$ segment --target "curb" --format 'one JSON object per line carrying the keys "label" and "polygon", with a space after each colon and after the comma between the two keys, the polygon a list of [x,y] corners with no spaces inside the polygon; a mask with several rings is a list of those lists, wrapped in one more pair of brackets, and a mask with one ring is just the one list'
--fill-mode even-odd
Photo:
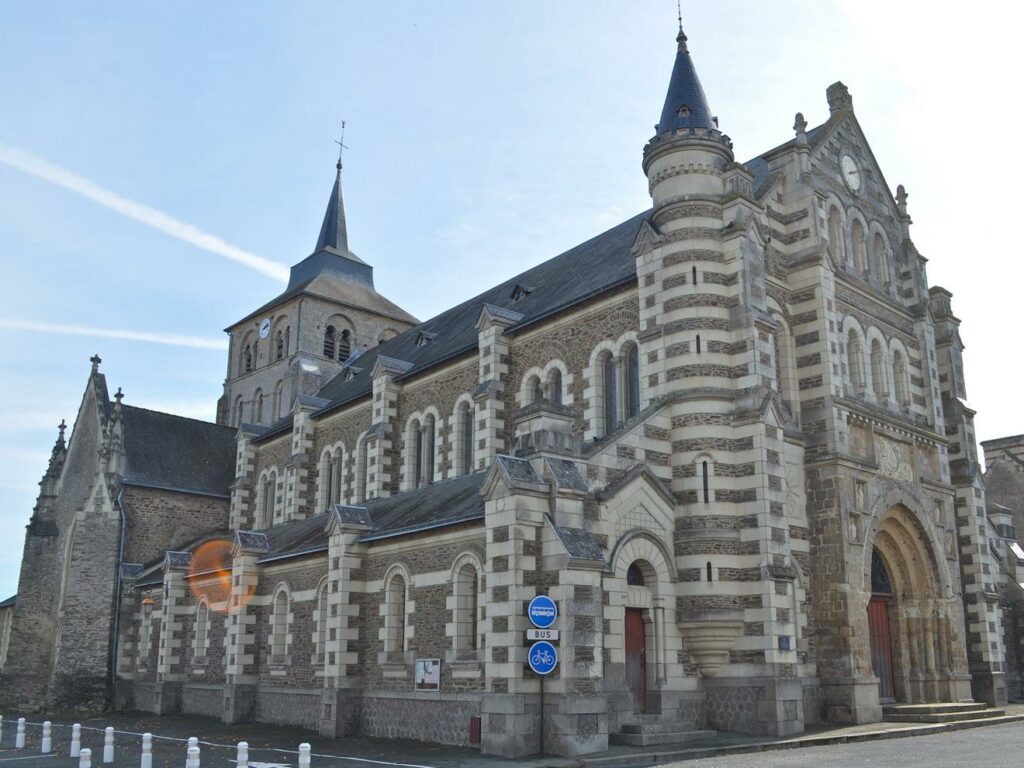
{"label": "curb", "polygon": [[647,752],[586,759],[582,762],[561,764],[565,766],[581,765],[589,768],[617,768],[621,766],[639,766],[654,765],[668,762],[793,749],[931,735],[943,733],[1024,721],[1024,713],[979,720],[904,727],[858,733],[810,736],[776,741],[768,741],[730,746],[693,748],[659,752]]}

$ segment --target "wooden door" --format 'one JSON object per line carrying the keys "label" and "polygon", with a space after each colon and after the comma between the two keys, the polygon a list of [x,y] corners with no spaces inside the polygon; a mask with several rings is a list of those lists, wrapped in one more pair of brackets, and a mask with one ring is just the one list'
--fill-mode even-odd
{"label": "wooden door", "polygon": [[645,625],[642,609],[625,609],[625,643],[626,677],[629,688],[633,696],[634,711],[640,713],[644,712],[646,708],[647,682],[646,653],[646,640]]}
{"label": "wooden door", "polygon": [[890,604],[887,598],[874,597],[869,601],[868,612],[868,620],[872,667],[875,674],[879,679],[879,698],[883,701],[894,701],[894,695],[892,657],[888,609]]}

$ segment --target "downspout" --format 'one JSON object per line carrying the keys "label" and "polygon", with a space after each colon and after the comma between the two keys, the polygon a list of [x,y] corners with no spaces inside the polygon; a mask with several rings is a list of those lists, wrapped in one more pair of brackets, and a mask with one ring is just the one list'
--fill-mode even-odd
{"label": "downspout", "polygon": [[124,487],[122,483],[115,501],[120,517],[120,531],[116,579],[116,592],[114,608],[112,629],[113,635],[111,646],[111,654],[109,662],[109,671],[110,700],[112,704],[116,683],[116,670],[119,647],[119,634],[120,612],[123,585],[122,578],[122,566],[124,559],[124,554],[126,534],[126,518],[122,501]]}

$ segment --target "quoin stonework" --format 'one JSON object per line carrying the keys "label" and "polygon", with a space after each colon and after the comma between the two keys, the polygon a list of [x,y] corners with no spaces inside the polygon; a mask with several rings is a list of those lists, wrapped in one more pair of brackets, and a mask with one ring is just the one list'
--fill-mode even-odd
{"label": "quoin stonework", "polygon": [[[17,709],[106,706],[300,725],[329,736],[368,735],[479,745],[484,753],[517,756],[538,751],[540,680],[527,666],[527,603],[540,593],[557,601],[560,665],[545,682],[545,742],[551,752],[584,755],[643,734],[643,725],[786,736],[818,724],[879,721],[885,702],[1002,702],[1021,695],[1021,561],[1014,520],[1024,525],[1024,438],[987,443],[996,500],[987,503],[950,292],[927,283],[925,260],[912,241],[907,191],[888,186],[856,118],[851,94],[841,82],[827,88],[828,120],[812,129],[798,113],[788,141],[742,164],[712,113],[681,30],[664,109],[642,156],[652,208],[423,323],[375,291],[372,267],[349,249],[340,163],[315,249],[293,267],[286,291],[231,326],[226,379],[215,425],[138,408],[119,390],[112,395],[96,355],[69,440],[62,425],[28,526],[18,595],[0,606],[0,699]],[[441,660],[438,689],[416,680],[417,659]]]}

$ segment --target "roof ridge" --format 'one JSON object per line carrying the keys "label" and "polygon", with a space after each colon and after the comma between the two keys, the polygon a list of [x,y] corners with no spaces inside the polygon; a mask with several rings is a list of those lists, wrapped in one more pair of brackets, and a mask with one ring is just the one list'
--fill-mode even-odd
{"label": "roof ridge", "polygon": [[229,431],[235,431],[235,428],[214,422],[164,411],[123,403],[121,409],[129,409],[168,416],[179,419],[216,427]]}

